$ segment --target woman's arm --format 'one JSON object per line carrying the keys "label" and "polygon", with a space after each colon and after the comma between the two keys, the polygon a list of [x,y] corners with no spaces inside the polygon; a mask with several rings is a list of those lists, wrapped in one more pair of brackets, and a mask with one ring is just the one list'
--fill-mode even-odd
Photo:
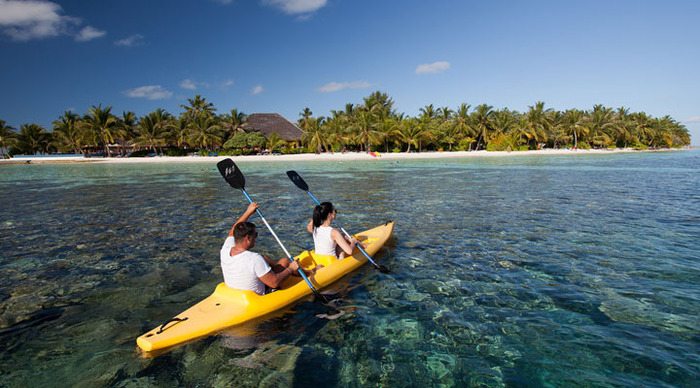
{"label": "woman's arm", "polygon": [[348,242],[337,229],[332,229],[331,236],[336,243],[347,255],[351,255],[358,241],[353,237],[349,243]]}
{"label": "woman's arm", "polygon": [[308,223],[306,228],[307,232],[312,234],[313,232],[313,219],[310,219]]}

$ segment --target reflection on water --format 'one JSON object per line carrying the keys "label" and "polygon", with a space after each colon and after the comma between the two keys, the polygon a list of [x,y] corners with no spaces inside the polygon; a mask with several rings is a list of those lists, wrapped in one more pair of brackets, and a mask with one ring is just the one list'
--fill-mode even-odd
{"label": "reflection on water", "polygon": [[[674,153],[620,154],[604,156],[478,158],[445,160],[332,163],[240,163],[249,191],[289,250],[298,253],[312,244],[304,228],[312,210],[309,198],[289,182],[283,171],[297,169],[320,200],[332,200],[340,210],[338,221],[349,230],[360,230],[390,219],[397,221],[394,239],[377,258],[393,272],[385,276],[367,265],[330,290],[339,297],[336,311],[309,299],[271,317],[153,355],[139,353],[134,338],[209,295],[221,278],[217,252],[229,227],[247,202],[221,179],[214,164],[144,165],[2,165],[0,176],[0,334],[3,343],[0,364],[3,386],[170,386],[249,386],[324,385],[444,386],[566,385],[621,386],[694,386],[700,373],[700,247],[696,236],[700,235],[700,152]],[[273,256],[283,256],[268,232],[262,229],[258,250]]]}

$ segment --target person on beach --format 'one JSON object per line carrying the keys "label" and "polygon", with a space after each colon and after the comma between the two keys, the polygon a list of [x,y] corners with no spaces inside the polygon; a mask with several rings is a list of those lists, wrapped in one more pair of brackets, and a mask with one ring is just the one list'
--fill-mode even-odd
{"label": "person on beach", "polygon": [[330,202],[324,202],[315,207],[312,218],[307,225],[307,230],[313,237],[315,248],[315,253],[323,255],[332,255],[339,259],[343,258],[347,255],[351,255],[358,242],[355,238],[348,240],[343,236],[339,230],[330,226],[337,215],[337,211]]}
{"label": "person on beach", "polygon": [[263,295],[279,287],[286,278],[296,273],[299,267],[298,262],[283,258],[276,262],[272,261],[269,257],[250,251],[254,246],[258,235],[255,224],[248,221],[258,207],[258,203],[252,202],[232,226],[220,252],[221,265],[225,284],[231,288],[255,291],[258,295]]}

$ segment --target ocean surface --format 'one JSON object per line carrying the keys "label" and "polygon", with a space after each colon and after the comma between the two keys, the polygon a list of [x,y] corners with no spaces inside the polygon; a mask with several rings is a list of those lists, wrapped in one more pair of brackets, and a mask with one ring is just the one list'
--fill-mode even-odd
{"label": "ocean surface", "polygon": [[[487,157],[458,159],[348,162],[238,163],[246,178],[246,187],[291,253],[309,248],[313,242],[303,230],[313,208],[310,199],[287,179],[285,170],[296,169],[319,199],[333,201],[339,211],[337,221],[348,230],[360,231],[390,220],[396,221],[395,237],[375,258],[393,271],[385,275],[368,265],[343,279],[333,290],[343,315],[329,319],[326,306],[308,299],[271,318],[198,340],[155,355],[141,354],[134,339],[209,295],[221,279],[218,252],[231,224],[248,203],[221,178],[214,164],[80,164],[0,166],[0,386],[138,387],[143,386],[338,386],[343,387],[480,386],[698,387],[700,370],[700,150],[672,152],[595,155]],[[284,255],[270,234],[261,227],[257,250],[278,258]]]}

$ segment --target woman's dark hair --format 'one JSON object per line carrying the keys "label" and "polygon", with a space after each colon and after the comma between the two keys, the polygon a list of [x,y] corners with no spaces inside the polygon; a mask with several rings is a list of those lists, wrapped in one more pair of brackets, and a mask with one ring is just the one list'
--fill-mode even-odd
{"label": "woman's dark hair", "polygon": [[316,228],[322,225],[323,223],[334,210],[332,203],[328,202],[324,202],[315,207],[313,213],[313,226]]}

